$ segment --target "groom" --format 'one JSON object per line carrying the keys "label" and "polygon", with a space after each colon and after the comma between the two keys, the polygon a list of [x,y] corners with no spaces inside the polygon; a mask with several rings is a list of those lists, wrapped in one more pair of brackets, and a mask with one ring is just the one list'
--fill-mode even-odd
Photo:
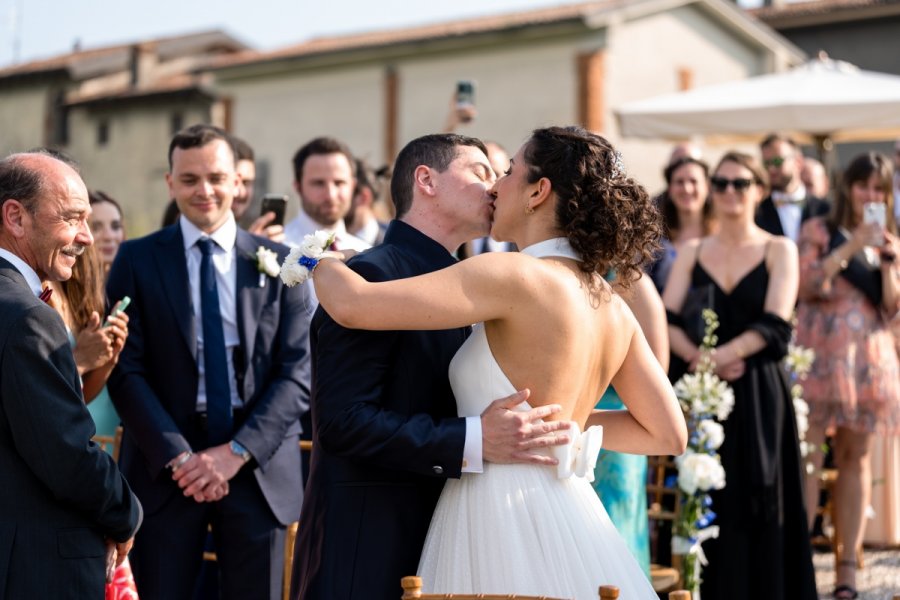
{"label": "groom", "polygon": [[[537,439],[544,434],[565,429],[566,423],[533,424],[560,407],[542,407],[526,412],[510,411],[527,397],[521,392],[492,403],[481,416],[459,418],[448,378],[449,362],[467,337],[469,328],[435,331],[365,331],[344,329],[319,307],[311,325],[313,451],[296,546],[291,598],[307,600],[344,600],[400,597],[400,577],[415,574],[429,523],[446,478],[482,472],[482,461],[546,463],[552,459],[528,451],[548,443],[566,443],[565,435]],[[451,251],[465,242],[488,234],[493,210],[491,187],[495,178],[482,143],[476,139],[452,134],[422,136],[406,145],[396,160],[391,188],[398,218],[389,225],[383,244],[355,258],[348,265],[371,282],[413,277],[455,264]]]}

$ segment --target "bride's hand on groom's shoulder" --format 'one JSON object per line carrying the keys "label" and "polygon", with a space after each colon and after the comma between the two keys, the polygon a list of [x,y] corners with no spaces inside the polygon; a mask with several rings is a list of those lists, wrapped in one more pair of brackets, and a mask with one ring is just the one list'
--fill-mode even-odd
{"label": "bride's hand on groom's shoulder", "polygon": [[556,465],[558,461],[554,458],[543,454],[533,453],[535,449],[567,444],[569,440],[568,431],[569,421],[540,421],[546,417],[558,413],[561,409],[560,405],[554,404],[533,408],[527,411],[519,411],[513,410],[528,399],[530,391],[525,389],[507,397],[496,400],[489,405],[481,415],[484,460],[495,463],[522,463]]}

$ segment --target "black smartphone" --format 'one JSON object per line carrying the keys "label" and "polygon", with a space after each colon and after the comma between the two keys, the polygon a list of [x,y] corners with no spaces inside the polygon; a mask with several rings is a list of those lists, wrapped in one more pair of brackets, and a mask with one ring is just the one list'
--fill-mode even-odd
{"label": "black smartphone", "polygon": [[456,103],[458,107],[474,106],[475,102],[475,86],[473,81],[469,80],[461,80],[457,82],[456,93]]}
{"label": "black smartphone", "polygon": [[287,196],[278,194],[266,194],[263,198],[261,204],[261,216],[272,211],[275,215],[275,219],[269,224],[274,225],[284,225],[284,221],[287,202]]}

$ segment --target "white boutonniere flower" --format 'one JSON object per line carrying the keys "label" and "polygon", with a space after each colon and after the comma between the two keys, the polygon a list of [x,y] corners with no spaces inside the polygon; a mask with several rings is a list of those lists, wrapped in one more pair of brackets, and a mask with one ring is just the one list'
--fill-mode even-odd
{"label": "white boutonniere flower", "polygon": [[278,262],[278,257],[275,251],[259,246],[256,252],[255,258],[259,274],[259,287],[265,287],[266,277],[275,277],[279,275],[280,269]]}
{"label": "white boutonniere flower", "polygon": [[292,287],[309,279],[320,258],[328,249],[334,241],[334,233],[319,230],[312,234],[307,234],[298,247],[292,248],[281,267],[280,272],[281,278],[285,285]]}

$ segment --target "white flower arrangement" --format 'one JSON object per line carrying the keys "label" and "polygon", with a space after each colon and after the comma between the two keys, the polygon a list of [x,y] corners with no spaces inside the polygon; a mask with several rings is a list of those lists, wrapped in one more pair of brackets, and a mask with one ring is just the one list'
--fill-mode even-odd
{"label": "white flower arrangement", "polygon": [[726,420],[734,407],[734,393],[729,384],[715,375],[715,365],[712,359],[712,350],[718,342],[715,332],[719,324],[715,311],[705,309],[702,316],[707,326],[700,349],[701,354],[695,373],[684,375],[673,387],[685,415],[690,439],[685,453],[674,459],[678,470],[677,485],[684,493],[680,513],[673,526],[672,552],[684,556],[682,563],[682,579],[684,589],[699,593],[701,569],[707,562],[701,546],[704,541],[718,536],[718,527],[712,524],[717,515],[712,511],[710,491],[723,489],[726,484],[726,476],[718,451],[725,439],[724,429],[720,422]]}
{"label": "white flower arrangement", "polygon": [[314,233],[305,235],[300,245],[292,249],[284,261],[280,270],[281,280],[290,288],[309,279],[320,258],[325,255],[328,249],[334,241],[334,234],[320,230]]}
{"label": "white flower arrangement", "polygon": [[[806,437],[809,427],[809,407],[803,396],[803,389],[801,383],[811,370],[815,357],[814,350],[800,346],[793,342],[788,345],[788,353],[784,359],[783,364],[791,383],[791,395],[796,421],[800,449],[802,457],[806,458],[815,451],[814,446],[806,441]],[[815,470],[812,462],[806,462],[805,470],[809,475]]]}

